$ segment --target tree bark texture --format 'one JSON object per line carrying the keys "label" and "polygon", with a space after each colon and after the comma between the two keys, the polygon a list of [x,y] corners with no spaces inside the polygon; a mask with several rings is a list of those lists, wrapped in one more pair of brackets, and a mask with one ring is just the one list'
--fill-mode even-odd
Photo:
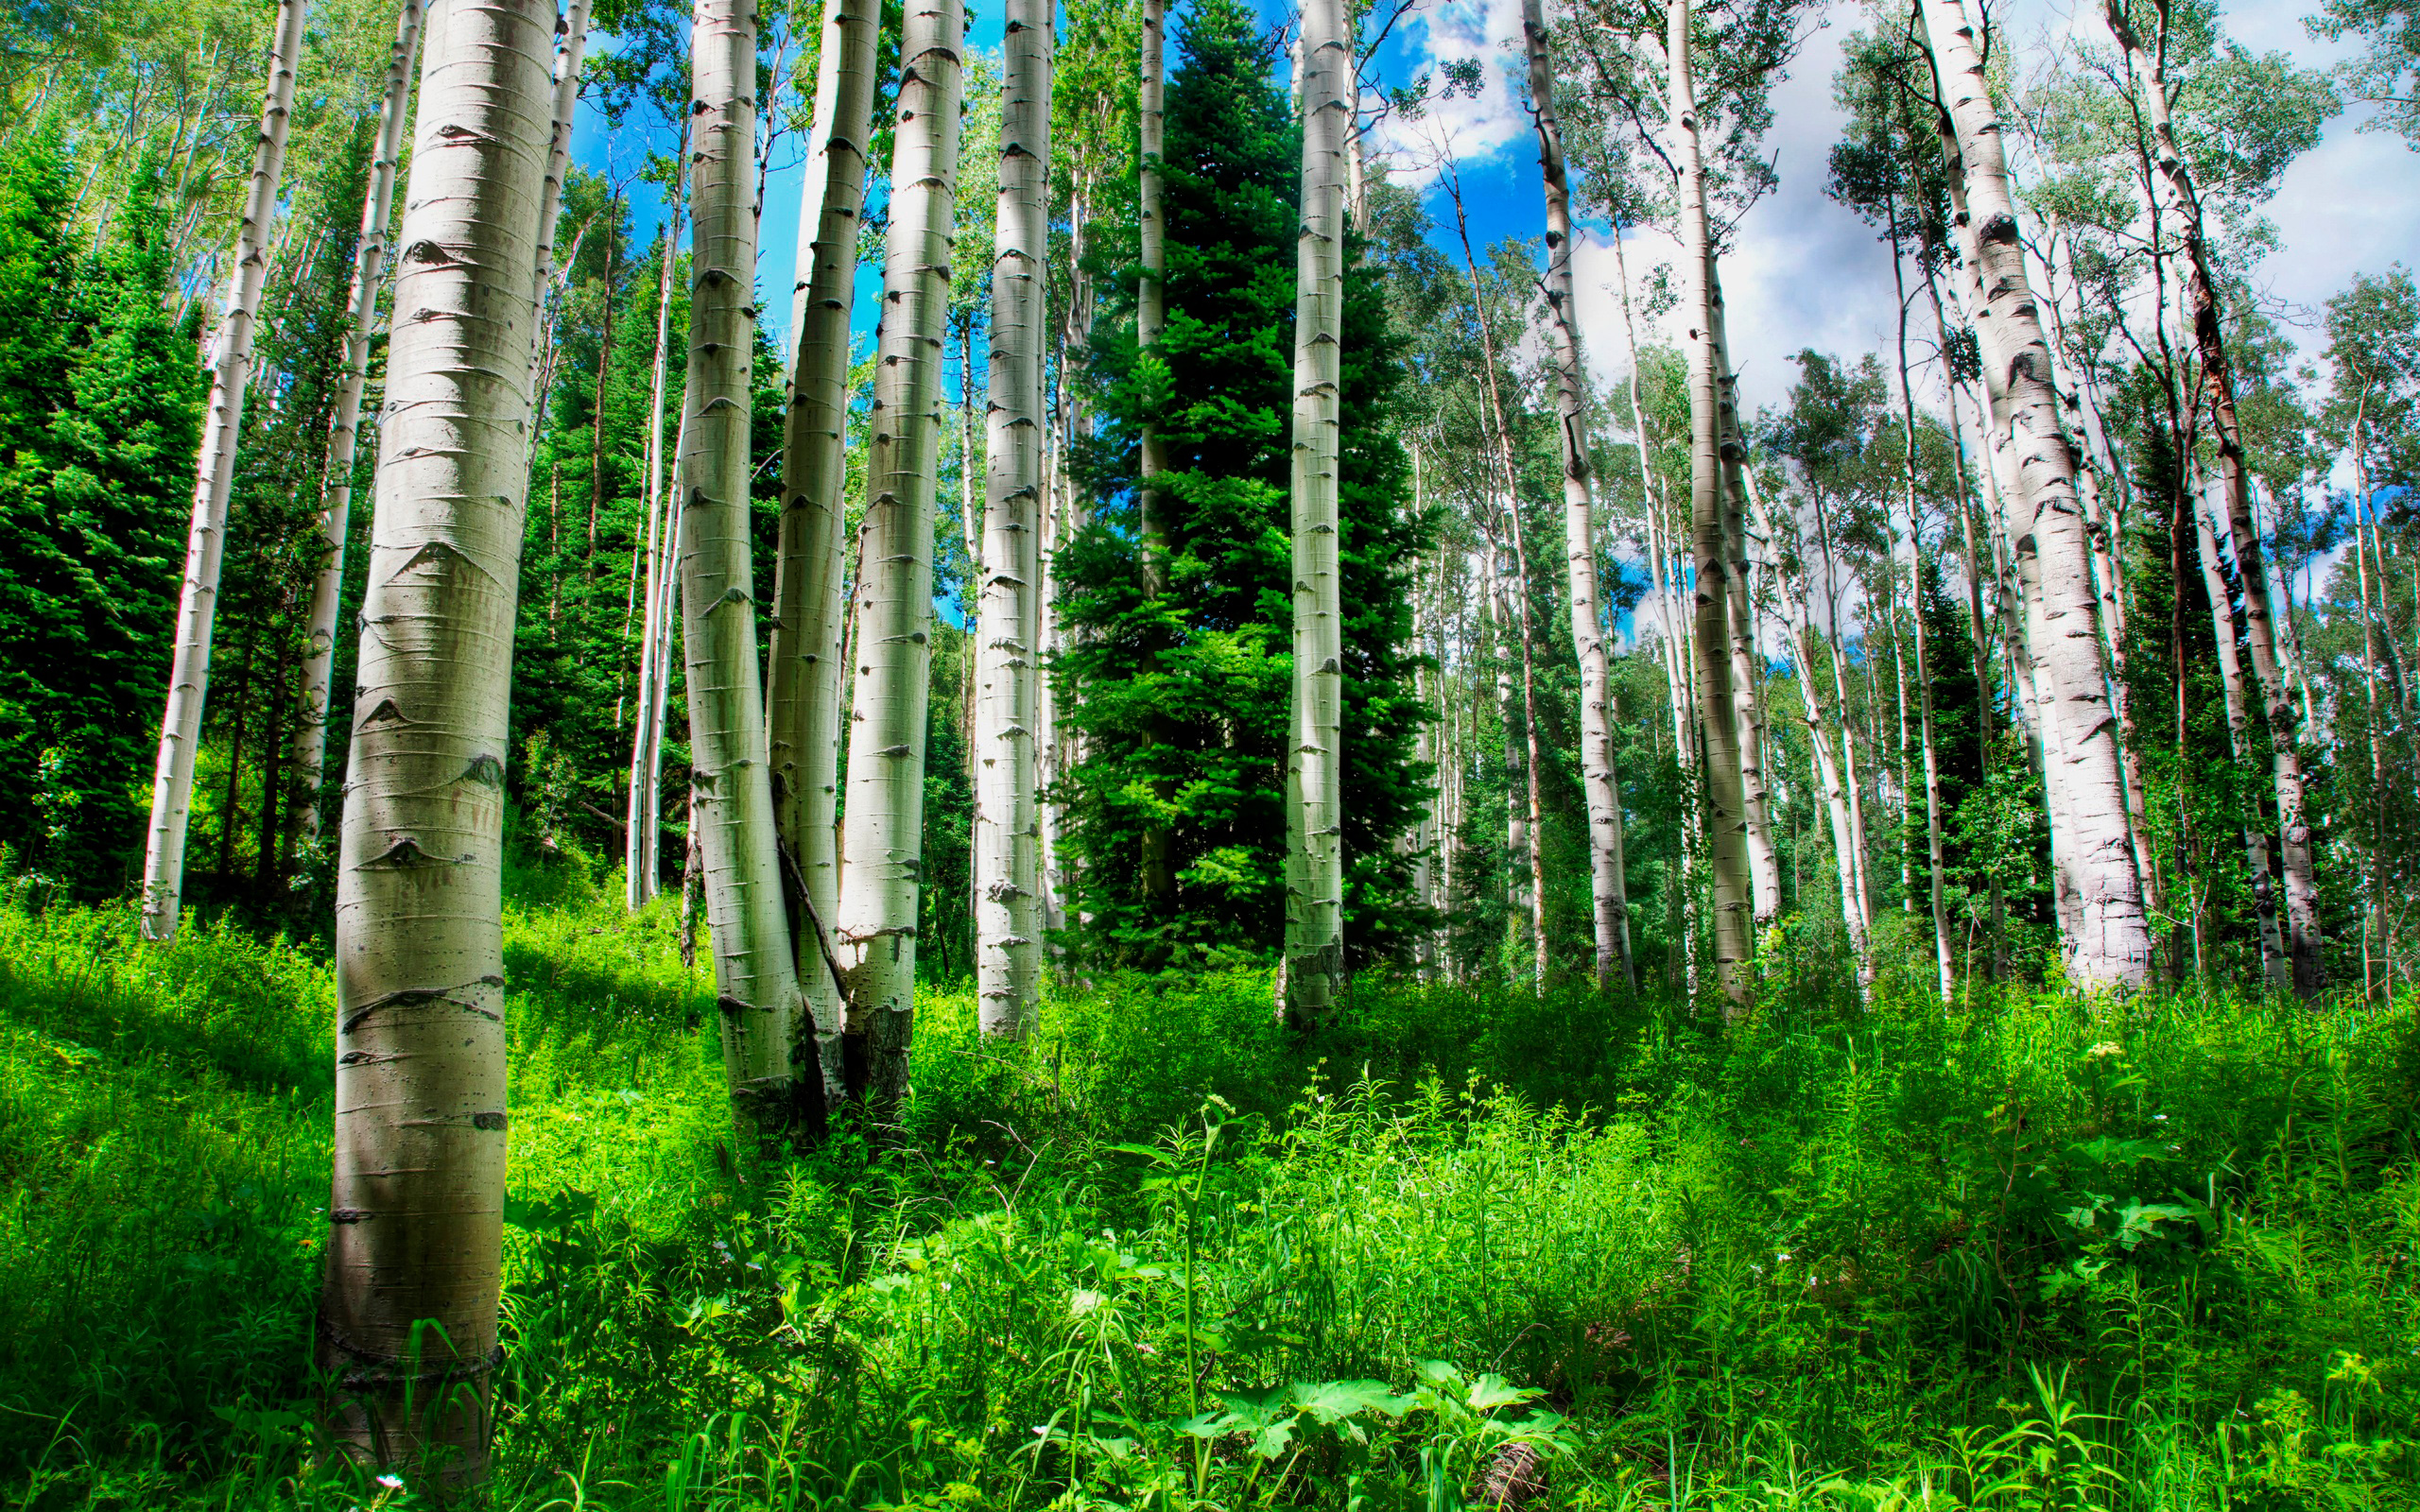
{"label": "tree bark texture", "polygon": [[550,101],[551,0],[439,0],[430,11],[400,254],[345,808],[337,866],[335,946],[337,1001],[334,1159],[318,1356],[343,1386],[331,1429],[352,1454],[388,1465],[442,1456],[441,1478],[458,1487],[482,1475],[488,1449],[488,1380],[496,1361],[507,1134],[501,880],[511,651],[528,461],[530,296]]}
{"label": "tree bark texture", "polygon": [[932,550],[942,338],[950,282],[960,117],[963,15],[959,0],[910,0],[905,22],[865,512],[856,598],[856,649],[838,936],[850,990],[845,1034],[863,1049],[864,1092],[874,1103],[891,1105],[908,1091],[915,978],[926,715],[929,699]]}
{"label": "tree bark texture", "polygon": [[691,820],[709,922],[726,1074],[740,1136],[769,1138],[791,1122],[793,1023],[801,995],[788,934],[768,760],[751,547],[751,404],[753,340],[756,12],[755,0],[696,0],[692,33],[693,89],[689,139],[694,220],[677,551],[691,747]]}
{"label": "tree bark texture", "polygon": [[782,504],[768,697],[768,745],[777,832],[784,850],[797,975],[804,998],[799,1065],[813,1061],[827,1109],[845,1097],[841,1038],[844,1005],[834,936],[839,899],[837,796],[842,713],[842,626],[845,606],[846,434],[851,326],[858,233],[864,198],[879,18],[877,0],[827,0],[808,156],[791,327],[796,343],[785,421]]}
{"label": "tree bark texture", "polygon": [[[660,769],[662,720],[657,713],[668,677],[665,647],[676,554],[672,540],[679,505],[666,492],[666,462],[663,447],[664,416],[668,397],[672,304],[681,225],[688,191],[693,122],[684,115],[671,214],[663,228],[655,345],[650,388],[650,429],[647,443],[643,562],[634,559],[633,576],[644,586],[644,611],[626,825],[626,905],[635,912],[657,894],[660,869],[661,798],[656,777]],[[672,478],[678,488],[678,455],[685,433],[677,438]]]}
{"label": "tree bark texture", "polygon": [[1684,306],[1689,333],[1686,357],[1692,422],[1692,542],[1695,685],[1704,772],[1707,843],[1714,901],[1713,933],[1718,978],[1734,1013],[1745,1005],[1753,954],[1751,892],[1737,706],[1735,702],[1729,594],[1742,587],[1731,581],[1722,444],[1720,335],[1716,328],[1714,259],[1690,60],[1690,0],[1669,0],[1668,64],[1668,111],[1680,177],[1679,195]]}
{"label": "tree bark texture", "polygon": [[348,304],[347,365],[337,391],[322,483],[322,507],[318,522],[322,555],[314,583],[302,680],[300,717],[293,734],[292,758],[297,794],[288,836],[297,853],[317,841],[337,623],[339,611],[360,413],[389,234],[394,193],[425,8],[424,0],[403,0],[389,53]]}
{"label": "tree bark texture", "polygon": [[140,927],[143,937],[156,943],[173,942],[180,919],[185,842],[205,699],[226,527],[261,302],[267,281],[303,29],[303,0],[280,0],[262,112],[203,423],[170,677],[156,763],[147,848]]}
{"label": "tree bark texture", "polygon": [[[976,660],[977,773],[975,848],[978,1013],[984,1033],[1020,1038],[1031,1027],[1038,1005],[1040,950],[1037,782],[1040,677],[1039,540],[1044,495],[1044,330],[1046,315],[1050,99],[1055,40],[1052,0],[1009,0],[992,306],[981,624]],[[1143,287],[1156,291],[1148,270]]]}
{"label": "tree bark texture", "polygon": [[1553,107],[1554,74],[1542,0],[1524,0],[1523,27],[1528,57],[1531,115],[1536,132],[1546,204],[1547,265],[1545,283],[1559,423],[1569,610],[1580,679],[1581,763],[1588,826],[1596,975],[1600,988],[1612,986],[1616,972],[1629,988],[1637,985],[1629,925],[1619,779],[1609,715],[1610,671],[1599,610],[1593,496],[1585,420],[1586,385],[1576,328],[1568,180],[1559,122]]}
{"label": "tree bark texture", "polygon": [[1285,1014],[1296,1024],[1313,1023],[1328,1014],[1342,978],[1341,626],[1338,493],[1346,137],[1351,126],[1348,94],[1354,58],[1341,0],[1306,0],[1303,24],[1303,144],[1291,432],[1292,679],[1288,762],[1288,856],[1285,952]]}
{"label": "tree bark texture", "polygon": [[1975,311],[1995,430],[2011,449],[2020,528],[2014,543],[2027,593],[2028,641],[2038,677],[2050,683],[2044,712],[2058,727],[2046,797],[2069,832],[2066,861],[2079,903],[2077,927],[2064,941],[2068,974],[2084,988],[2141,987],[2152,971],[2149,926],[2131,846],[2114,715],[2102,673],[2089,544],[2074,490],[2075,456],[2061,421],[2039,314],[2028,283],[1996,116],[1966,10],[1960,0],[1922,0],[1926,27],[1959,151],[1950,172],[1964,184],[1985,302]]}

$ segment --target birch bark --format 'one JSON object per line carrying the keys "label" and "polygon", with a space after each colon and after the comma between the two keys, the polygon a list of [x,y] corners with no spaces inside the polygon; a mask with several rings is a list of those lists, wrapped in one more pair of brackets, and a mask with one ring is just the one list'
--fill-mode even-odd
{"label": "birch bark", "polygon": [[1629,926],[1619,782],[1609,717],[1610,674],[1599,603],[1594,505],[1585,425],[1585,381],[1575,324],[1569,192],[1559,122],[1553,105],[1554,77],[1542,0],[1523,0],[1523,29],[1528,57],[1531,116],[1536,132],[1546,203],[1547,264],[1545,283],[1559,417],[1569,611],[1580,677],[1581,762],[1588,825],[1596,974],[1599,988],[1611,987],[1616,971],[1629,988],[1637,986]]}
{"label": "birch bark", "polygon": [[633,577],[644,586],[641,653],[626,819],[626,905],[635,912],[659,891],[661,801],[656,776],[660,762],[663,697],[669,672],[660,652],[666,639],[673,555],[671,539],[678,504],[667,496],[662,426],[668,396],[671,316],[681,223],[688,194],[692,123],[684,115],[671,214],[664,228],[659,270],[657,324],[650,393],[650,429],[647,446],[644,562],[633,560]]}
{"label": "birch bark", "polygon": [[304,0],[281,0],[268,70],[268,82],[216,353],[204,421],[177,623],[177,636],[155,767],[139,930],[145,939],[164,945],[174,940],[180,920],[184,850],[207,682],[229,506],[252,362],[256,322],[268,270],[269,241],[277,212],[303,26]]}
{"label": "birch bark", "polygon": [[[2153,139],[2158,180],[2185,243],[2184,301],[2198,355],[2204,404],[2217,441],[2218,480],[2223,494],[2232,545],[2243,585],[2246,637],[2269,730],[2273,787],[2279,816],[2287,944],[2294,989],[2308,998],[2325,987],[2312,846],[2291,694],[2278,652],[2260,532],[2253,513],[2248,474],[2237,412],[2234,378],[2209,265],[2206,236],[2195,181],[2175,137],[2163,69],[2129,24],[2122,4],[2111,3],[2104,12],[2127,58]],[[2168,7],[2157,6],[2165,26]]]}
{"label": "birch bark", "polygon": [[838,937],[849,988],[846,1036],[862,1049],[863,1092],[873,1103],[893,1104],[908,1091],[915,979],[926,716],[929,698],[932,547],[942,335],[950,280],[962,79],[963,9],[959,0],[912,0],[904,22],[882,310],[856,607],[856,649]]}
{"label": "birch bark", "polygon": [[302,681],[302,698],[291,755],[298,793],[289,828],[291,848],[298,853],[318,842],[319,804],[325,759],[326,726],[361,409],[379,293],[384,273],[394,195],[425,7],[423,0],[403,0],[389,53],[348,304],[347,365],[337,391],[323,477],[322,506],[318,524],[322,557],[315,577]]}
{"label": "birch bark", "polygon": [[1351,123],[1346,86],[1353,56],[1341,0],[1306,0],[1303,14],[1304,93],[1301,192],[1302,233],[1298,243],[1291,467],[1292,685],[1288,761],[1289,864],[1286,919],[1284,1014],[1295,1024],[1314,1023],[1327,1015],[1342,980],[1341,627],[1338,505],[1345,138]]}
{"label": "birch bark", "polygon": [[977,658],[978,696],[976,864],[978,1017],[984,1033],[1020,1038],[1030,1028],[1037,1009],[1040,947],[1037,785],[1040,562],[1037,550],[1043,494],[1044,406],[1043,334],[1046,314],[1050,101],[1055,36],[1052,0],[1009,0],[992,305],[982,625]]}
{"label": "birch bark", "polygon": [[530,283],[550,102],[551,0],[442,0],[430,10],[400,253],[369,573],[335,912],[337,1006],[333,1177],[318,1339],[319,1364],[345,1383],[331,1431],[356,1459],[400,1464],[440,1458],[440,1481],[458,1491],[484,1474],[489,1438],[488,1385],[497,1350],[507,1128],[501,881],[510,662],[527,469]]}
{"label": "birch bark", "polygon": [[839,897],[837,792],[840,738],[847,411],[851,318],[878,42],[878,0],[824,0],[824,29],[808,152],[791,327],[796,342],[785,422],[782,506],[768,698],[768,745],[777,833],[788,859],[785,868],[797,974],[804,1000],[798,1064],[814,1063],[827,1108],[845,1097],[841,1038],[844,1001],[833,936]]}
{"label": "birch bark", "polygon": [[767,750],[751,545],[751,411],[755,246],[756,0],[698,0],[693,12],[689,173],[694,202],[687,364],[679,479],[679,572],[691,750],[691,824],[709,922],[727,1080],[739,1136],[766,1140],[791,1123],[793,1023],[802,1002],[786,915]]}
{"label": "birch bark", "polygon": [[1922,0],[1926,29],[1960,150],[1951,174],[1963,182],[1987,303],[1977,311],[1995,429],[2010,445],[2026,526],[2015,541],[2019,570],[2028,589],[2028,639],[2038,675],[2051,685],[2044,712],[2059,728],[2048,799],[2068,828],[2067,863],[2079,899],[2081,925],[2065,942],[2068,973],[2085,988],[2142,986],[2152,969],[2149,928],[2128,833],[2124,785],[2108,693],[2102,675],[2089,545],[2074,492],[2075,454],[2061,423],[2038,311],[2029,288],[2002,152],[1999,126],[1968,16],[1961,0]]}

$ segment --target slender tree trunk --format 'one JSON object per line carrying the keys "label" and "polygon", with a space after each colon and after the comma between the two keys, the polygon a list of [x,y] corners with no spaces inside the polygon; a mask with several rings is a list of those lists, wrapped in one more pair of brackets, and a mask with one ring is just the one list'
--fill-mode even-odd
{"label": "slender tree trunk", "polygon": [[769,764],[804,1013],[799,1022],[798,1065],[814,1065],[827,1110],[845,1096],[841,1037],[843,999],[833,936],[839,898],[837,803],[842,683],[841,630],[845,599],[845,440],[850,329],[873,94],[878,22],[877,0],[824,0],[822,39],[802,214],[791,325],[796,344],[785,420],[784,479],[768,696]]}
{"label": "slender tree trunk", "polygon": [[1778,918],[1782,903],[1778,858],[1771,823],[1769,791],[1764,760],[1766,720],[1761,676],[1762,657],[1756,644],[1754,568],[1748,546],[1746,487],[1747,452],[1737,406],[1736,376],[1729,361],[1726,317],[1719,271],[1710,256],[1707,273],[1714,338],[1722,482],[1721,499],[1726,557],[1730,569],[1726,609],[1728,635],[1725,650],[1730,659],[1741,782],[1741,812],[1754,928],[1762,928]]}
{"label": "slender tree trunk", "polygon": [[431,9],[395,302],[407,312],[481,311],[485,318],[398,319],[390,347],[372,550],[335,907],[337,1008],[333,1183],[318,1335],[319,1364],[345,1383],[331,1427],[343,1449],[359,1459],[401,1465],[440,1457],[439,1486],[461,1490],[484,1475],[489,1439],[488,1380],[496,1361],[507,1134],[501,877],[511,642],[527,472],[529,300],[549,104],[548,54],[555,8],[535,0],[447,1]]}
{"label": "slender tree trunk", "polygon": [[932,549],[942,337],[950,277],[959,134],[963,11],[959,0],[912,0],[905,21],[878,354],[857,600],[857,650],[838,936],[849,985],[847,1036],[863,1048],[864,1094],[888,1107],[908,1091],[916,955],[926,726],[929,697]]}
{"label": "slender tree trunk", "polygon": [[1303,14],[1304,77],[1301,233],[1298,245],[1291,461],[1292,682],[1288,763],[1289,855],[1283,1012],[1296,1025],[1314,1024],[1328,1014],[1343,977],[1342,910],[1342,681],[1338,481],[1340,411],[1345,138],[1352,123],[1348,94],[1353,55],[1341,0],[1306,0]]}
{"label": "slender tree trunk", "polygon": [[2058,762],[2049,771],[2048,800],[2071,832],[2068,859],[2082,907],[2082,928],[2065,941],[2068,973],[2084,987],[2140,986],[2152,971],[2149,924],[2128,837],[2124,781],[2098,641],[2099,606],[2093,592],[2090,551],[2074,497],[2075,453],[2061,425],[2040,319],[2029,288],[2001,147],[1999,125],[1962,0],[1922,0],[1926,27],[1959,151],[1949,172],[1964,187],[1964,214],[1971,215],[1988,304],[1976,312],[1983,331],[1984,373],[1992,392],[1995,431],[2009,438],[2029,527],[2016,538],[2018,566],[2028,590],[2029,644],[2053,696],[2044,707],[2058,721]]}
{"label": "slender tree trunk", "polygon": [[[1138,122],[1138,227],[1140,267],[1136,295],[1137,360],[1157,371],[1159,359],[1153,354],[1165,325],[1166,261],[1162,156],[1164,133],[1164,0],[1143,0],[1139,40]],[[1167,524],[1160,477],[1167,471],[1167,444],[1154,416],[1146,410],[1139,431],[1139,475],[1136,481],[1137,549],[1144,595],[1156,596],[1167,592]],[[1145,819],[1140,838],[1142,893],[1156,911],[1172,908],[1176,890],[1168,825],[1154,816]],[[1143,646],[1145,667],[1157,666],[1159,646],[1155,637]]]}
{"label": "slender tree trunk", "polygon": [[793,1026],[802,999],[788,934],[767,754],[751,544],[751,404],[753,340],[756,30],[754,0],[696,0],[692,36],[694,92],[690,131],[695,206],[688,352],[679,486],[681,597],[691,742],[691,848],[701,868],[729,1088],[738,1135],[766,1141],[791,1123]]}
{"label": "slender tree trunk", "polygon": [[1715,902],[1715,952],[1720,981],[1732,1015],[1746,1004],[1754,945],[1743,782],[1730,638],[1729,594],[1742,586],[1732,582],[1721,447],[1721,367],[1716,304],[1719,300],[1690,59],[1690,0],[1668,0],[1668,115],[1678,163],[1684,306],[1688,326],[1687,358],[1693,423],[1692,557],[1695,584],[1695,681],[1704,764],[1706,821]]}
{"label": "slender tree trunk", "polygon": [[424,0],[403,0],[389,60],[348,305],[347,367],[338,387],[322,480],[322,507],[318,521],[322,555],[314,581],[302,678],[300,714],[291,757],[298,793],[288,828],[289,846],[297,855],[317,842],[335,637],[341,595],[358,427],[410,92],[424,10]]}
{"label": "slender tree trunk", "polygon": [[[2198,355],[2204,404],[2217,441],[2217,478],[2224,498],[2230,535],[2243,587],[2246,637],[2269,730],[2272,775],[2282,842],[2286,937],[2294,988],[2308,998],[2324,987],[2315,873],[2294,714],[2276,644],[2260,531],[2253,515],[2247,469],[2237,414],[2232,366],[2225,345],[2221,314],[2210,273],[2207,245],[2197,188],[2173,131],[2163,67],[2130,25],[2123,7],[2110,6],[2103,12],[2131,66],[2136,95],[2152,130],[2159,183],[2185,246],[2184,301]],[[2164,3],[2159,8],[2163,27],[2168,21]]]}
{"label": "slender tree trunk", "polygon": [[1930,913],[1935,943],[1938,989],[1945,1004],[1954,991],[1952,955],[1944,895],[1945,857],[1938,753],[1935,736],[1932,675],[1925,627],[1922,576],[1923,551],[1918,488],[1919,464],[1915,413],[1908,359],[1908,303],[1894,199],[1889,203],[1889,218],[1893,228],[1893,277],[1898,307],[1896,355],[1902,400],[1905,490],[1910,553],[1910,578],[1919,692],[1920,737],[1925,776]]}
{"label": "slender tree trunk", "polygon": [[[2238,627],[2230,587],[2225,576],[2212,513],[2195,511],[2203,577],[2212,608],[2214,631],[2227,717],[2231,758],[2240,766],[2248,762],[2252,737],[2249,706],[2237,642]],[[2245,806],[2241,818],[2248,874],[2255,904],[2264,982],[2274,990],[2291,990],[2292,971],[2280,930],[2267,839],[2256,802]],[[2211,478],[2220,492],[2223,494],[2223,480]]]}
{"label": "slender tree trunk", "polygon": [[1878,901],[1871,882],[1868,833],[1857,753],[1858,735],[1844,675],[1845,648],[1840,632],[1838,578],[1824,495],[1819,490],[1814,495],[1818,541],[1824,558],[1828,662],[1838,717],[1843,775],[1851,822],[1852,860],[1860,926],[1870,935]]}
{"label": "slender tree trunk", "polygon": [[1528,763],[1521,734],[1514,679],[1513,617],[1505,579],[1503,557],[1491,532],[1486,546],[1487,596],[1484,604],[1494,634],[1493,658],[1495,692],[1501,735],[1501,759],[1506,777],[1506,853],[1507,946],[1517,945],[1523,930],[1532,928],[1535,903],[1531,894],[1533,839],[1530,806],[1526,800]]}
{"label": "slender tree trunk", "polygon": [[586,551],[589,571],[593,573],[605,475],[605,438],[604,408],[614,344],[614,301],[618,252],[622,247],[621,226],[622,205],[617,198],[609,210],[614,217],[613,233],[609,236],[601,295],[598,353],[592,405],[590,493],[587,516]]}
{"label": "slender tree trunk", "polygon": [[[540,235],[533,273],[535,295],[543,314],[546,307],[547,291],[556,275],[554,248],[579,93],[579,77],[592,0],[568,0],[558,21],[557,52],[554,60],[551,130],[540,201]],[[533,343],[533,404],[542,417],[549,390],[544,369]]]}
{"label": "slender tree trunk", "polygon": [[1553,71],[1542,0],[1524,0],[1523,27],[1529,63],[1531,114],[1538,140],[1547,223],[1546,291],[1557,393],[1569,609],[1580,678],[1581,764],[1588,823],[1596,973],[1600,989],[1612,986],[1616,972],[1634,990],[1636,978],[1630,939],[1619,780],[1609,716],[1610,671],[1599,617],[1593,495],[1585,421],[1585,380],[1575,323],[1569,192],[1559,123],[1553,108]]}
{"label": "slender tree trunk", "polygon": [[661,721],[653,713],[669,672],[657,649],[666,644],[673,561],[672,539],[679,502],[666,495],[663,430],[670,380],[671,318],[681,224],[688,191],[695,117],[684,117],[671,212],[663,230],[659,271],[656,339],[650,390],[650,429],[647,446],[646,519],[643,572],[634,561],[633,580],[644,584],[645,600],[626,834],[626,905],[634,912],[655,896],[659,886],[660,790],[652,776],[660,766]]}
{"label": "slender tree trunk", "polygon": [[1052,0],[1011,0],[1006,18],[1006,56],[991,325],[988,500],[977,679],[982,703],[976,833],[977,982],[980,1025],[985,1033],[1022,1038],[1034,1022],[1038,1005],[1040,940],[1036,793],[1040,636],[1038,532],[1044,500],[1044,332],[1046,317],[1050,101],[1055,41]]}
{"label": "slender tree trunk", "polygon": [[1505,500],[1505,518],[1513,550],[1515,601],[1519,607],[1515,621],[1520,655],[1528,844],[1530,920],[1533,952],[1533,992],[1544,995],[1551,960],[1546,917],[1547,893],[1543,859],[1542,774],[1543,757],[1534,649],[1536,633],[1533,619],[1533,580],[1516,496],[1508,491]]}
{"label": "slender tree trunk", "polygon": [[277,210],[303,26],[303,0],[281,0],[268,71],[268,84],[227,301],[204,420],[168,690],[155,768],[140,924],[143,938],[162,945],[174,940],[180,918],[184,849],[206,689],[228,512],[253,353],[255,325],[268,269],[268,247]]}

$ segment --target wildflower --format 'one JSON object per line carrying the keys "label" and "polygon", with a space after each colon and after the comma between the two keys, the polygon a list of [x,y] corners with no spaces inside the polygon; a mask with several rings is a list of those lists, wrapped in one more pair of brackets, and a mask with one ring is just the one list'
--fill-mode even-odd
{"label": "wildflower", "polygon": [[2124,1054],[2122,1046],[2113,1041],[2101,1041],[2092,1046],[2086,1053],[2086,1058],[2095,1059],[2120,1057]]}
{"label": "wildflower", "polygon": [[400,1476],[388,1471],[375,1477],[375,1483],[390,1490],[402,1490],[404,1483]]}

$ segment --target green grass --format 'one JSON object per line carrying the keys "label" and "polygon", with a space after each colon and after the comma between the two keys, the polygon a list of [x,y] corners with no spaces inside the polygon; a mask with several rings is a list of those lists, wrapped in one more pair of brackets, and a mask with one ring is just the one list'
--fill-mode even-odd
{"label": "green grass", "polygon": [[[514,1121],[495,1506],[521,1508],[1465,1506],[1516,1444],[1540,1456],[1551,1505],[1578,1507],[2412,1507],[2420,1470],[2420,1027],[2411,1005],[2303,1007],[2187,993],[2096,1005],[2020,993],[1942,1011],[1917,997],[1859,1008],[1820,954],[1776,961],[1755,1022],[1731,1032],[1676,1004],[1367,982],[1332,1033],[1303,1043],[1272,1023],[1262,975],[1105,982],[1054,999],[1028,1045],[983,1044],[967,993],[928,992],[920,1005],[915,1096],[891,1128],[847,1127],[816,1152],[734,1171],[706,983],[682,969],[669,911],[631,919],[577,868],[514,877],[507,928]],[[409,1507],[422,1500],[334,1465],[316,1439],[308,1337],[327,1181],[332,987],[325,962],[286,943],[200,926],[165,952],[137,946],[129,913],[0,904],[0,1505]]]}

